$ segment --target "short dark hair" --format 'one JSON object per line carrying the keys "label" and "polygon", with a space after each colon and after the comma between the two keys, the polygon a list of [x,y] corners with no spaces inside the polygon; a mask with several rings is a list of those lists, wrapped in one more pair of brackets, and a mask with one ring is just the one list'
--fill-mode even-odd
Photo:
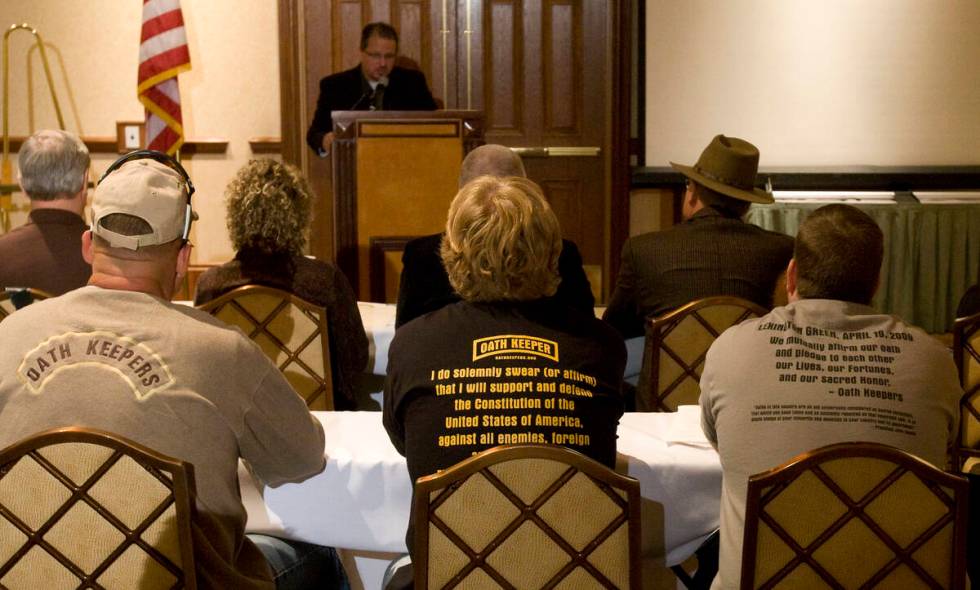
{"label": "short dark hair", "polygon": [[733,198],[716,191],[698,183],[694,182],[695,191],[698,198],[705,206],[714,209],[727,218],[740,219],[747,213],[751,205],[749,201]]}
{"label": "short dark hair", "polygon": [[488,144],[478,147],[469,152],[462,162],[458,182],[459,189],[477,177],[487,175],[499,177],[513,176],[526,177],[526,171],[520,157],[507,147],[495,144]]}
{"label": "short dark hair", "polygon": [[834,299],[869,305],[878,282],[883,256],[883,233],[871,217],[853,206],[841,204],[834,204],[819,208],[807,217],[801,225],[797,234],[794,251],[797,273],[797,292],[802,299]]}
{"label": "short dark hair", "polygon": [[373,35],[384,39],[394,40],[397,50],[398,42],[398,35],[396,30],[388,23],[378,21],[369,23],[362,29],[360,45],[361,51],[366,50],[369,40]]}

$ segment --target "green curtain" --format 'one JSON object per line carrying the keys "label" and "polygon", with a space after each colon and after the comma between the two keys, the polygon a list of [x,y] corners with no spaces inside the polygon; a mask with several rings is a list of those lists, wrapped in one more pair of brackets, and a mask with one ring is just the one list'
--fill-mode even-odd
{"label": "green curtain", "polygon": [[[883,312],[896,315],[930,333],[950,332],[959,299],[968,287],[980,280],[980,204],[899,202],[894,204],[853,204],[870,215],[884,232],[885,246],[879,291],[874,300],[875,307]],[[795,236],[800,224],[809,213],[826,203],[778,203],[773,205],[753,205],[746,217],[747,221],[767,229]]]}

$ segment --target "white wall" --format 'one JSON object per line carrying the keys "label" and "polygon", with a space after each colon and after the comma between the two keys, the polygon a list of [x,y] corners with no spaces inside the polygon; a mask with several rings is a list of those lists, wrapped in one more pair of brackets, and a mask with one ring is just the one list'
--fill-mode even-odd
{"label": "white wall", "polygon": [[646,166],[666,166],[669,160],[692,163],[713,135],[721,133],[747,138],[760,148],[763,166],[922,165],[980,165],[980,1],[966,0],[646,0]]}
{"label": "white wall", "polygon": [[[225,226],[223,189],[238,168],[252,156],[247,139],[256,136],[280,136],[280,124],[277,6],[275,0],[182,0],[182,5],[193,70],[179,76],[185,134],[188,139],[220,138],[230,140],[227,154],[184,158],[184,163],[197,188],[193,203],[201,216],[193,235],[195,263],[223,262],[233,255]],[[48,49],[67,129],[85,136],[115,136],[115,122],[142,120],[144,114],[136,93],[142,2],[127,0],[0,0],[0,24],[4,29],[12,23],[26,22],[37,28],[43,39],[61,53],[71,93],[64,84],[62,69],[55,54]],[[10,37],[11,61],[10,117],[11,135],[29,135],[32,130],[58,126],[39,59],[34,51],[33,118],[29,108],[25,60],[33,37],[20,31]],[[116,156],[98,153],[93,157],[95,175],[100,175]],[[23,211],[13,217],[13,226],[23,223]],[[21,206],[27,201],[21,196],[16,199]],[[77,108],[71,107],[71,95]]]}

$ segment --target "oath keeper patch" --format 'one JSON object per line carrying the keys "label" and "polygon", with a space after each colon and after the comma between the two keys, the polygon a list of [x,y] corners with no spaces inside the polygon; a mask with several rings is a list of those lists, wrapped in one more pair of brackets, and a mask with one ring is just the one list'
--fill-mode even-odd
{"label": "oath keeper patch", "polygon": [[523,335],[514,335],[510,334],[481,338],[473,341],[473,351],[472,360],[476,361],[485,358],[504,355],[535,355],[558,362],[559,356],[557,342],[536,337]]}
{"label": "oath keeper patch", "polygon": [[31,393],[41,394],[46,382],[58,372],[83,367],[99,367],[113,371],[129,383],[136,398],[142,400],[173,384],[174,379],[168,368],[154,351],[130,338],[107,332],[91,332],[87,333],[69,333],[50,338],[29,352],[24,358],[16,373]]}

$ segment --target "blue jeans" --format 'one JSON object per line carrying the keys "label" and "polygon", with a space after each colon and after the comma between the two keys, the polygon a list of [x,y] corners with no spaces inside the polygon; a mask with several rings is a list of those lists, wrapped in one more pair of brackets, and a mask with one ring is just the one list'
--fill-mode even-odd
{"label": "blue jeans", "polygon": [[261,551],[271,567],[277,590],[303,590],[315,588],[319,590],[349,590],[349,583],[344,569],[334,548],[259,534],[246,535]]}

